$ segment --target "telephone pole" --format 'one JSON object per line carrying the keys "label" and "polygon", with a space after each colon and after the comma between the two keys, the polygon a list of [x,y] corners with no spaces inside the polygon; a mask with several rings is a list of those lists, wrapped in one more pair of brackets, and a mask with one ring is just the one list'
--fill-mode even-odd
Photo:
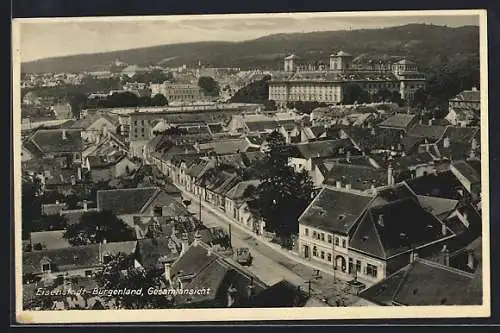
{"label": "telephone pole", "polygon": [[199,219],[201,223],[202,221],[202,195],[200,190],[199,203]]}

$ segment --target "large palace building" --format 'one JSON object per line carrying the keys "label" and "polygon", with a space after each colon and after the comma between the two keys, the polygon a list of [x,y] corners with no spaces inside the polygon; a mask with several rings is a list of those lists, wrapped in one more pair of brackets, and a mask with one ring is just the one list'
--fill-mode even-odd
{"label": "large palace building", "polygon": [[305,64],[301,62],[299,57],[293,54],[284,59],[284,71],[274,74],[269,82],[269,99],[274,101],[279,105],[283,105],[288,102],[301,101],[312,101],[330,103],[342,103],[343,97],[343,88],[346,84],[353,83],[357,84],[372,95],[383,88],[400,93],[403,100],[410,100],[416,90],[425,86],[425,76],[419,72],[415,63],[407,59],[387,57],[379,58],[359,56],[355,58],[348,53],[341,51],[329,56],[329,65],[319,63],[311,64]]}

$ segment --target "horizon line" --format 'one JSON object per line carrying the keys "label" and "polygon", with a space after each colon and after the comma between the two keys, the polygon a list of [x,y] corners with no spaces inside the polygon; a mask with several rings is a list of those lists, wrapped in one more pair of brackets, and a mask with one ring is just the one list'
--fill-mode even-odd
{"label": "horizon line", "polygon": [[[79,53],[35,59],[27,61],[20,61],[21,66],[27,64],[41,61],[61,59],[80,56],[102,55],[117,52],[122,52],[138,50],[158,47],[167,46],[187,45],[192,44],[199,44],[218,43],[235,44],[249,42],[272,36],[287,35],[300,35],[318,33],[338,32],[347,31],[379,30],[395,28],[414,25],[419,25],[440,27],[444,27],[450,29],[458,29],[468,27],[480,27],[480,25],[471,24],[451,27],[445,24],[436,24],[423,22],[421,23],[414,23],[391,25],[383,27],[375,28],[336,29],[330,30],[315,30],[304,32],[291,32],[273,33],[259,36],[259,37],[236,41],[226,40],[197,41],[181,42],[168,43],[154,44],[147,46],[129,48],[112,50],[99,52]],[[47,19],[45,18],[30,18],[29,20]],[[247,15],[245,14],[233,14],[236,15]],[[204,16],[212,16],[210,15],[201,15]]]}

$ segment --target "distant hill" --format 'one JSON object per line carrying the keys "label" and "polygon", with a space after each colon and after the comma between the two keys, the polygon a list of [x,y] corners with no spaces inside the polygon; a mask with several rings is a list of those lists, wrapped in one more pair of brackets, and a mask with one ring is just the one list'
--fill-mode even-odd
{"label": "distant hill", "polygon": [[161,63],[171,66],[196,65],[200,59],[206,66],[221,67],[228,67],[281,69],[283,57],[292,52],[311,60],[326,60],[333,51],[343,50],[356,56],[364,54],[407,56],[415,60],[424,71],[441,66],[450,62],[458,66],[474,64],[479,68],[479,29],[476,25],[456,28],[422,24],[410,24],[402,26],[379,29],[367,29],[347,31],[336,31],[271,35],[253,40],[241,42],[204,42],[168,45],[121,51],[43,59],[22,64],[22,72],[76,72],[98,70],[110,63],[117,58],[127,63],[143,66]]}

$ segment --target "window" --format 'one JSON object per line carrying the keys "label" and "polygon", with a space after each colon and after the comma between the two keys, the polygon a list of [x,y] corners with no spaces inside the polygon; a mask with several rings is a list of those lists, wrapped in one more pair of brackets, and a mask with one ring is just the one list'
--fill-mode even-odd
{"label": "window", "polygon": [[328,238],[328,243],[332,243],[332,236],[330,235],[328,235],[327,240]]}
{"label": "window", "polygon": [[348,273],[351,274],[353,270],[354,263],[353,262],[353,258],[348,258]]}
{"label": "window", "polygon": [[325,241],[325,234],[323,233],[321,233],[321,241]]}
{"label": "window", "polygon": [[356,270],[357,272],[361,272],[361,262],[360,260],[356,260]]}
{"label": "window", "polygon": [[313,231],[312,236],[313,234],[313,238],[316,238],[316,233],[317,235],[316,231]]}
{"label": "window", "polygon": [[333,261],[332,260],[332,254],[329,253],[327,257],[329,262]]}
{"label": "window", "polygon": [[42,264],[42,272],[49,272],[51,270],[50,263],[46,263]]}
{"label": "window", "polygon": [[313,248],[313,256],[317,256],[316,257],[318,256],[317,250],[317,248],[315,245]]}
{"label": "window", "polygon": [[325,257],[325,252],[323,251],[321,251],[321,259],[324,259]]}
{"label": "window", "polygon": [[339,246],[339,238],[337,237],[335,237],[335,245],[338,246]]}
{"label": "window", "polygon": [[345,248],[346,248],[346,241],[344,238],[342,241],[342,247]]}
{"label": "window", "polygon": [[367,264],[366,271],[366,275],[377,278],[377,267],[373,265],[369,264]]}
{"label": "window", "polygon": [[86,276],[89,277],[93,275],[93,271],[91,270],[86,270],[85,273]]}
{"label": "window", "polygon": [[309,230],[310,229],[306,228],[304,230],[306,236],[309,236]]}

